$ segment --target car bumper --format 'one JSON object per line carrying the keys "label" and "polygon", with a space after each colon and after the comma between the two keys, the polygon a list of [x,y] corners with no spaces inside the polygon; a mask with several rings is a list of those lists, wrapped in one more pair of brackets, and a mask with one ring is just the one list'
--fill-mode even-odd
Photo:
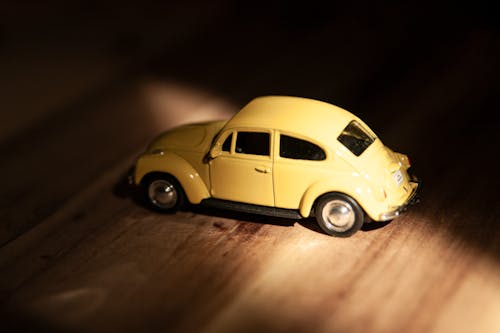
{"label": "car bumper", "polygon": [[387,221],[391,220],[395,218],[405,211],[411,206],[420,202],[420,196],[419,194],[421,190],[421,181],[417,179],[417,177],[411,174],[411,183],[415,183],[416,185],[413,190],[409,197],[405,203],[387,212],[380,214],[378,221]]}
{"label": "car bumper", "polygon": [[134,185],[135,183],[135,166],[131,167],[130,167],[127,174],[127,181],[129,185]]}

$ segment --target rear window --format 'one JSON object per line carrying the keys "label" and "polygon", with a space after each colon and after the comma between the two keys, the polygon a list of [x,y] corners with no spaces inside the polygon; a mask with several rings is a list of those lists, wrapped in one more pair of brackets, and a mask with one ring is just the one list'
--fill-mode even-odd
{"label": "rear window", "polygon": [[338,140],[356,156],[360,156],[374,141],[375,137],[370,134],[367,130],[363,128],[361,124],[354,120],[349,123],[338,137]]}

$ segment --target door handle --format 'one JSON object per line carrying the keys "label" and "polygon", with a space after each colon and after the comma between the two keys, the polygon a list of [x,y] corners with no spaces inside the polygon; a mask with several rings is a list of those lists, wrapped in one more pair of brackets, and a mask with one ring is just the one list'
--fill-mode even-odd
{"label": "door handle", "polygon": [[271,169],[270,168],[262,167],[255,167],[255,169],[257,172],[264,173],[271,173]]}

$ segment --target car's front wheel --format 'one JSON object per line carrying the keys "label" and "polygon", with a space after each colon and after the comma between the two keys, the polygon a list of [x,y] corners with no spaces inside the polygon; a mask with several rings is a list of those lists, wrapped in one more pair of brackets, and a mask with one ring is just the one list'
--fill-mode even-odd
{"label": "car's front wheel", "polygon": [[167,212],[174,212],[183,207],[185,200],[184,193],[181,186],[176,179],[168,175],[152,175],[147,177],[145,181],[145,190],[147,199],[153,208]]}
{"label": "car's front wheel", "polygon": [[348,237],[352,235],[360,229],[364,222],[364,215],[363,211],[356,201],[349,196],[339,193],[331,193],[323,196],[318,200],[315,210],[316,219],[319,225],[325,233],[333,236],[344,237]]}

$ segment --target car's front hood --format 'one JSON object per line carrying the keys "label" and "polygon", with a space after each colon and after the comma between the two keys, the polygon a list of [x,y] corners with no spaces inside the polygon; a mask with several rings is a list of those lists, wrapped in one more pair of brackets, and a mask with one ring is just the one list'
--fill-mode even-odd
{"label": "car's front hood", "polygon": [[211,122],[185,125],[163,133],[156,138],[148,147],[148,152],[152,152],[156,150],[176,150],[202,152],[208,151],[214,137],[224,125],[227,121],[215,121]]}

